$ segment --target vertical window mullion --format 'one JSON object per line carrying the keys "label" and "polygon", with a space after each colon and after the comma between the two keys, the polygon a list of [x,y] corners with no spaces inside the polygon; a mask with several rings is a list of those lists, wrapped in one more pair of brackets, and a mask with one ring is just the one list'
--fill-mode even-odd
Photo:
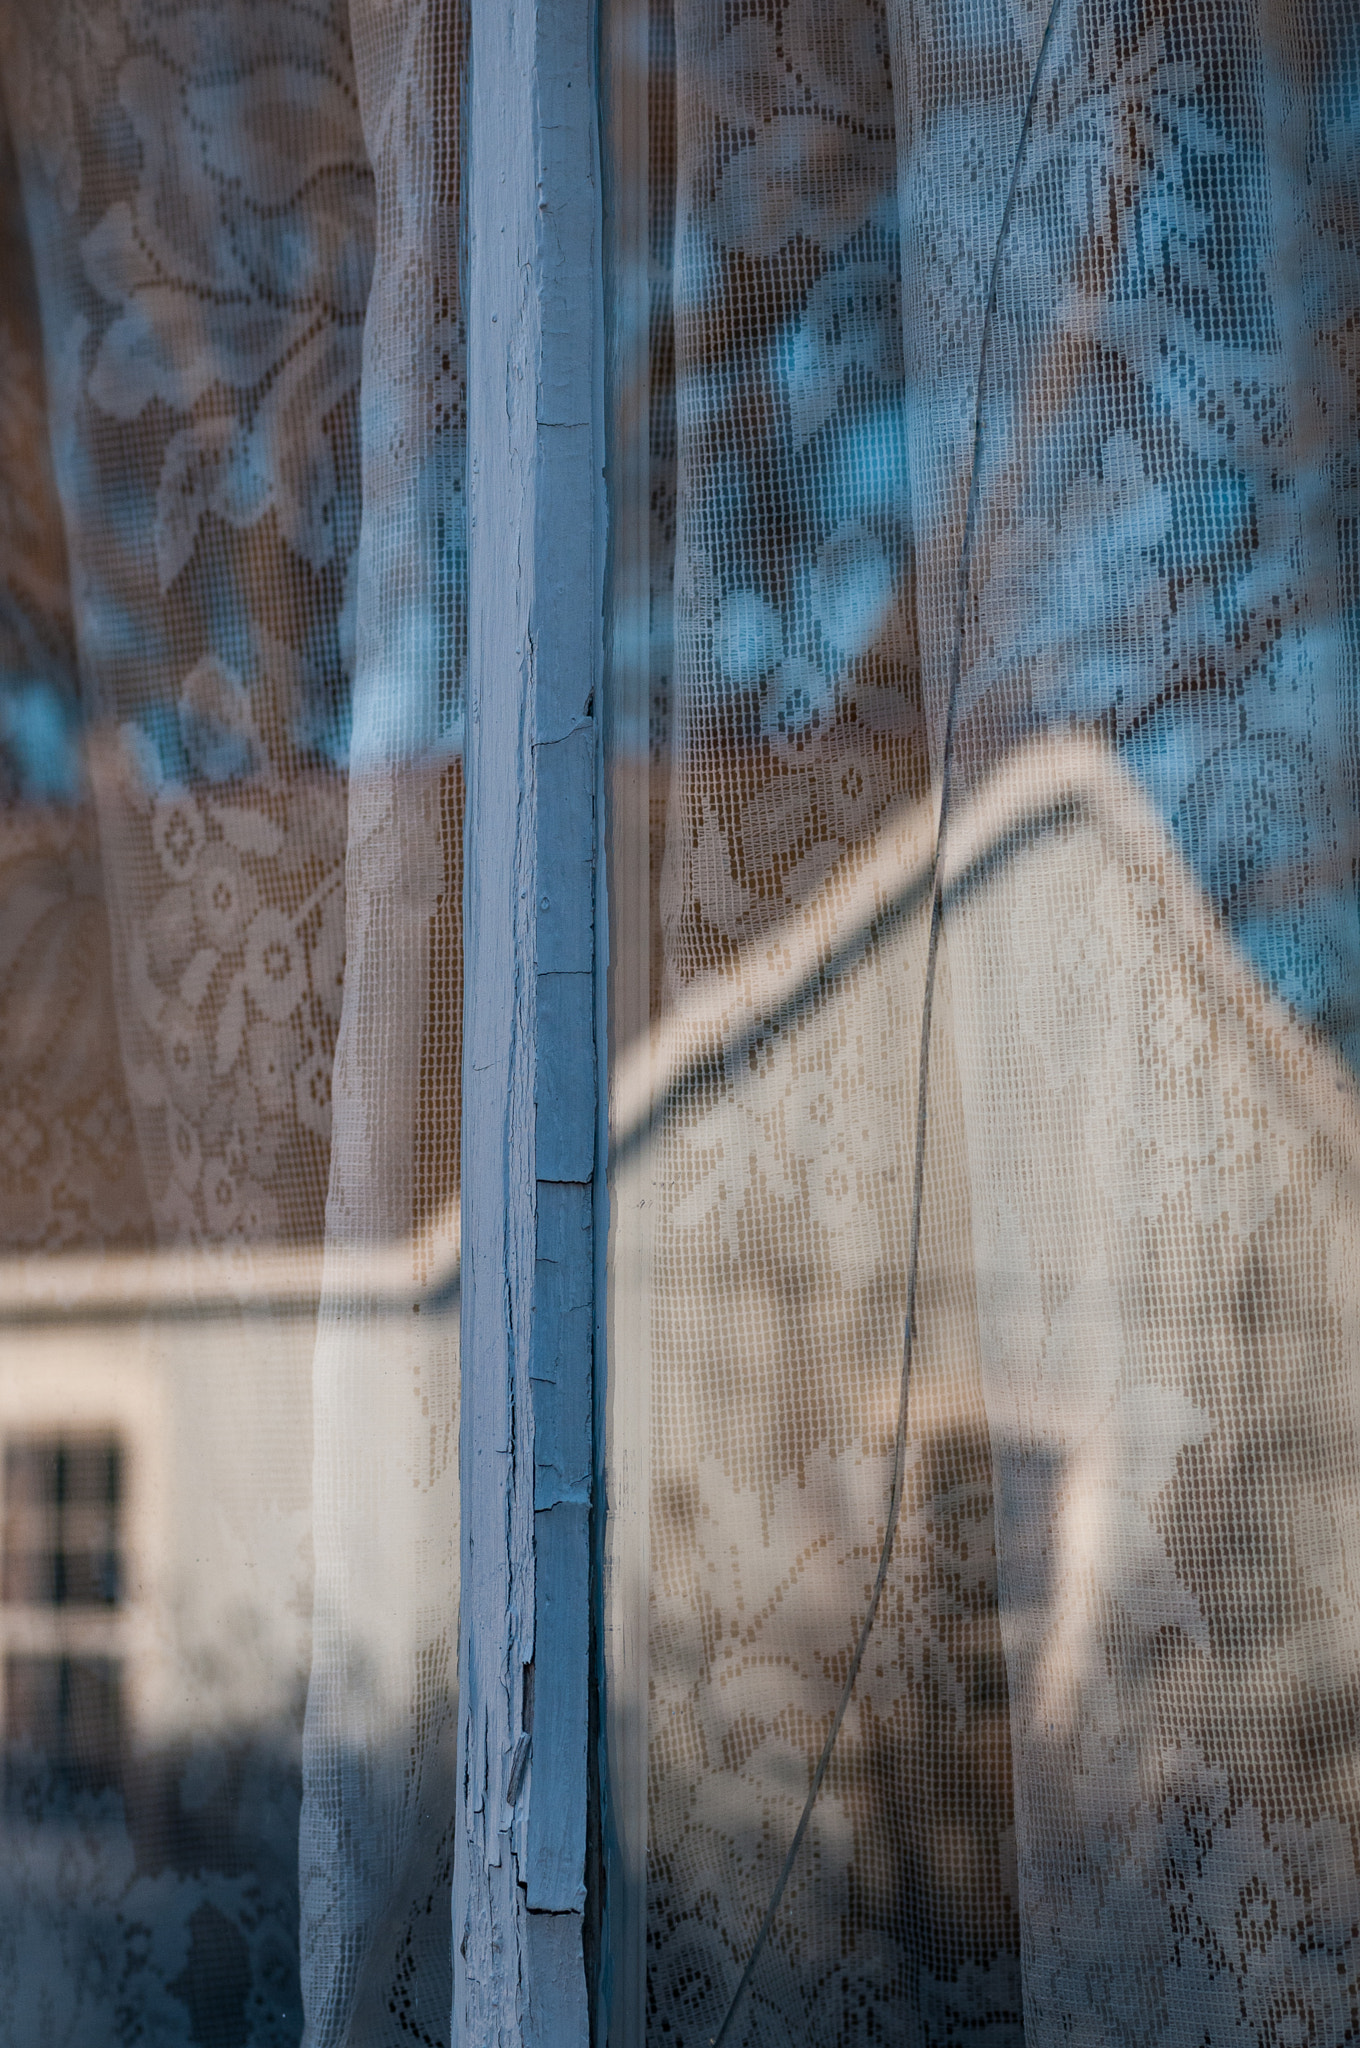
{"label": "vertical window mullion", "polygon": [[590,1625],[597,1107],[596,810],[603,534],[600,214],[592,0],[473,0],[468,159],[469,642],[465,901],[466,975],[464,1060],[459,1845],[455,1869],[455,2038],[584,2044],[589,2034],[585,1951],[590,1724]]}

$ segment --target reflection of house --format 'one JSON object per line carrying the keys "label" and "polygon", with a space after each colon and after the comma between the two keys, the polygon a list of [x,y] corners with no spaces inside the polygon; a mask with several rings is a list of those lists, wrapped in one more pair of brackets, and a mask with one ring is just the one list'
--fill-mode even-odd
{"label": "reflection of house", "polygon": [[[751,2004],[770,2038],[910,2038],[1019,2027],[1019,1940],[1027,1944],[1026,2013],[1045,2037],[1086,2038],[1101,2016],[1169,2010],[1166,2033],[1267,2037],[1306,1981],[1310,2039],[1343,2039],[1355,1994],[1357,1644],[1355,1362],[1360,1316],[1360,1124],[1353,1076],[1236,953],[1143,797],[1101,749],[1060,740],[1014,756],[951,827],[925,1157],[922,1254],[900,1523],[873,1640]],[[636,1885],[647,1860],[646,1940],[652,2008],[685,2040],[714,2034],[794,1831],[867,1604],[883,1537],[900,1382],[932,812],[903,806],[807,898],[664,1018],[650,1053],[617,1076],[609,1627],[615,1823]],[[1239,1926],[1250,1902],[1251,1928],[1233,1957],[1181,1939],[1181,1929]],[[1174,1982],[1139,1974],[1173,1954]]]}
{"label": "reflection of house", "polygon": [[3,1444],[3,1482],[0,1593],[7,1624],[3,1664],[3,1723],[10,1764],[8,1798],[12,1805],[21,1753],[40,1760],[64,1780],[95,1790],[120,1783],[124,1577],[121,1536],[126,1448],[115,1432],[69,1432],[57,1435],[12,1433]]}
{"label": "reflection of house", "polygon": [[300,1718],[309,1657],[311,1453],[309,1407],[317,1271],[298,1258],[261,1256],[254,1268],[201,1255],[109,1254],[15,1261],[0,1269],[0,1645],[6,1766],[0,1840],[0,2041],[7,2048],[114,2048],[124,2013],[170,2044],[210,2038],[280,2044],[297,2040],[297,1836]]}
{"label": "reflection of house", "polygon": [[[293,1718],[305,1674],[309,1593],[310,1375],[317,1275],[314,1259],[267,1253],[253,1262],[180,1252],[29,1261],[0,1276],[4,1361],[0,1390],[5,1554],[0,1629],[6,1665],[26,1658],[29,1688],[92,1692],[99,1667],[109,1714],[117,1713],[129,1756]],[[66,1678],[39,1678],[34,1659],[70,1666]],[[17,1703],[10,1695],[5,1730],[15,1735]]]}
{"label": "reflection of house", "polygon": [[[17,1259],[0,1267],[0,1643],[8,1796],[0,1807],[0,2048],[115,2048],[126,2011],[170,2048],[202,2039],[283,2048],[300,2034],[297,1944],[301,1717],[310,1663],[314,1555],[312,1377],[322,1265],[318,1251],[264,1247],[253,1251],[132,1253]],[[352,1259],[346,1271],[385,1345],[409,1340],[383,1317],[411,1314],[409,1245]],[[353,1607],[355,1657],[374,1661],[397,1604],[385,1569],[372,1587],[382,1612]],[[457,1318],[456,1273],[434,1272],[422,1330],[436,1344]]]}
{"label": "reflection of house", "polygon": [[[422,1210],[429,1239],[341,1257],[332,1284],[332,1344],[367,1329],[382,1413],[359,1427],[353,1455],[372,1483],[375,1506],[355,1505],[360,1559],[372,1558],[371,1583],[336,1591],[337,1526],[314,1527],[312,1393],[323,1256],[314,1234],[294,1227],[286,1242],[237,1234],[210,1250],[148,1249],[153,1230],[129,1092],[126,1015],[117,1012],[96,835],[89,807],[19,805],[0,815],[0,1558],[0,1744],[0,2048],[115,2048],[130,2038],[291,2048],[301,2031],[298,1971],[301,1731],[311,1659],[315,1564],[331,1563],[332,1662],[337,1608],[352,1661],[341,1674],[364,1779],[411,1693],[400,1655],[411,1607],[426,1597],[406,1567],[417,1542],[400,1517],[406,1471],[382,1431],[397,1412],[382,1390],[457,1354],[456,1225]],[[397,1582],[373,1536],[378,1508],[402,1567]],[[447,1596],[454,1528],[428,1568]],[[117,1568],[99,1577],[76,1563],[101,1547]],[[324,1174],[299,1191],[317,1223]],[[367,1681],[396,1674],[376,1709]],[[452,1275],[432,1248],[452,1245]],[[428,1208],[449,1194],[437,1181]]]}

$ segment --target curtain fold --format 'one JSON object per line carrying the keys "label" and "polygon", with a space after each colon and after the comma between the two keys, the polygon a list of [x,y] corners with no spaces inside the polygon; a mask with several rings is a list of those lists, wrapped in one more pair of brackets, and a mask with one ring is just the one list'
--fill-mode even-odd
{"label": "curtain fold", "polygon": [[316,1604],[305,1746],[302,1854],[304,1979],[311,2043],[446,2040],[452,2001],[451,1912],[457,1621],[458,1162],[461,1025],[462,780],[460,758],[467,541],[462,510],[466,407],[460,280],[460,134],[467,23],[459,5],[423,0],[411,5],[358,5],[351,11],[358,90],[376,192],[376,258],[365,323],[361,408],[363,512],[355,571],[356,657],[349,759],[345,1004],[334,1069],[334,1133],[326,1217],[327,1259],[316,1359]]}

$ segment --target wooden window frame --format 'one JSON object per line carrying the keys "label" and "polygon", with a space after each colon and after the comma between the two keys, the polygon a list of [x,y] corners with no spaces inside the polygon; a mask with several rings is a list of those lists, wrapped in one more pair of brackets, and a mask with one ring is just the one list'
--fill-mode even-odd
{"label": "wooden window frame", "polygon": [[462,2043],[585,2045],[591,2039],[596,1913],[593,1620],[596,1472],[595,1381],[604,1230],[602,1092],[605,913],[600,845],[602,632],[605,552],[603,237],[594,0],[472,0],[467,199],[469,590],[462,1201],[461,1595],[458,1812],[454,1900],[454,2037]]}

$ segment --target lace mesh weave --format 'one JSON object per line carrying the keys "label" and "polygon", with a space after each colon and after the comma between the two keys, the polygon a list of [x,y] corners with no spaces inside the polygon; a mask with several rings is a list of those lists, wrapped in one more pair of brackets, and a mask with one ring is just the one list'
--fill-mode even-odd
{"label": "lace mesh weave", "polygon": [[[675,160],[652,170],[655,206],[673,175],[678,498],[668,811],[660,899],[664,1011],[649,1054],[623,1063],[615,1102],[652,1101],[649,1145],[620,1142],[615,1205],[650,1199],[650,1376],[647,2039],[738,2042],[1347,2040],[1358,2023],[1356,1471],[1356,479],[1360,36],[1350,7],[1208,4],[678,4]],[[901,1520],[865,1660],[780,1908],[740,2005],[731,2008],[841,1696],[884,1542],[902,1359],[926,939],[945,745],[953,727]],[[653,343],[654,420],[665,402],[664,352]]]}
{"label": "lace mesh weave", "polygon": [[[7,1622],[62,1645],[57,1698],[89,1684],[88,1640],[121,1719],[119,1763],[95,1786],[78,1719],[46,1804],[5,1810],[0,2038],[21,2042],[297,2042],[328,2043],[447,2042],[456,1558],[456,1204],[461,991],[463,338],[458,290],[459,133],[465,29],[457,6],[24,0],[0,30],[12,162],[5,165],[0,730],[7,779],[1,881],[5,1251],[99,1254],[94,1263],[12,1270],[85,1318],[104,1390],[44,1395],[38,1356],[12,1347],[0,1422],[57,1400],[117,1434],[127,1481],[127,1619]],[[6,1739],[13,1748],[21,1693],[8,1665]],[[125,1301],[109,1326],[81,1295]]]}
{"label": "lace mesh weave", "polygon": [[[645,810],[644,1050],[621,1048],[616,1209],[652,1202],[645,1298],[648,1539],[648,2039],[730,2041],[1334,2042],[1360,2029],[1356,1781],[1357,815],[1360,31],[1349,0],[674,0],[650,0],[647,743],[612,786]],[[99,1598],[2,1600],[5,1774],[0,1831],[0,2039],[345,2044],[448,2043],[455,1557],[465,440],[461,129],[471,25],[457,0],[14,0],[0,27],[5,138],[0,225],[0,1198],[5,1584],[94,1555],[32,1529],[116,1528]],[[756,1951],[889,1545],[866,1656],[768,1940]],[[916,1230],[919,1035],[934,883],[943,906]],[[900,1515],[888,1526],[909,1273],[919,1250]],[[121,1474],[97,1504],[72,1494],[77,1470]]]}

